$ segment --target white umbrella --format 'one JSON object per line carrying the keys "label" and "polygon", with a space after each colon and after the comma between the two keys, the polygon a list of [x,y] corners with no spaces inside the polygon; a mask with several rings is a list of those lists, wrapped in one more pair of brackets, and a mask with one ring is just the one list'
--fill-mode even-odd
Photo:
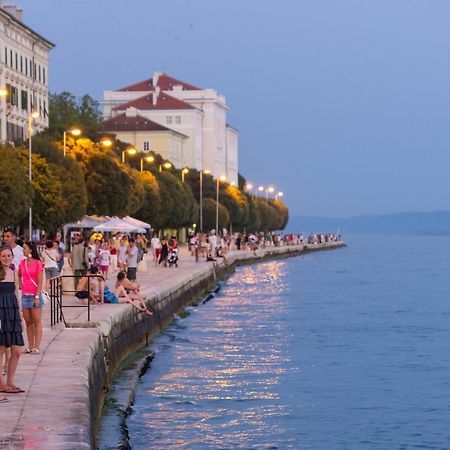
{"label": "white umbrella", "polygon": [[87,215],[83,217],[83,218],[76,222],[70,223],[65,225],[65,227],[70,228],[93,228],[98,225],[108,220],[107,218],[103,217],[93,216],[89,216]]}
{"label": "white umbrella", "polygon": [[123,220],[131,224],[141,228],[144,229],[150,229],[151,227],[151,225],[145,222],[134,218],[130,216],[127,216],[122,219]]}
{"label": "white umbrella", "polygon": [[135,232],[139,231],[139,227],[138,227],[120,219],[116,218],[112,218],[104,223],[99,224],[93,228],[95,231],[114,232]]}

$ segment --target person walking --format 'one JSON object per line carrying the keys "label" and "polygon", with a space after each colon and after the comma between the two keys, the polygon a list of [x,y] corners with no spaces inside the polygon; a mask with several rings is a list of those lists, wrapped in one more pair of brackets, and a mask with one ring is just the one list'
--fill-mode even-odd
{"label": "person walking", "polygon": [[28,346],[24,353],[40,354],[40,345],[42,337],[42,321],[41,323],[43,302],[41,294],[43,287],[43,275],[44,267],[39,257],[35,243],[28,241],[24,243],[23,250],[26,258],[21,261],[19,265],[19,289],[22,289],[22,310],[27,329]]}
{"label": "person walking", "polygon": [[151,246],[154,264],[157,265],[158,263],[160,253],[161,245],[160,239],[158,237],[156,233],[153,233],[153,236],[151,240]]}
{"label": "person walking", "polygon": [[138,256],[139,252],[134,239],[132,237],[129,241],[127,256],[127,276],[130,281],[135,281],[137,276],[136,273],[137,272]]}
{"label": "person walking", "polygon": [[76,287],[80,280],[85,274],[88,267],[89,261],[88,250],[82,238],[79,236],[77,240],[72,247],[72,251],[69,257],[69,263],[74,273],[75,278],[74,283]]}
{"label": "person walking", "polygon": [[20,261],[24,259],[23,248],[16,243],[17,239],[17,234],[15,230],[11,228],[6,228],[3,233],[3,242],[12,250],[13,254],[13,258],[12,265],[13,263],[17,271]]}
{"label": "person walking", "polygon": [[167,239],[165,236],[161,241],[161,249],[159,257],[158,264],[164,263],[164,266],[167,267],[167,261],[169,253],[169,248],[168,244]]}
{"label": "person walking", "polygon": [[54,241],[47,241],[45,245],[45,249],[42,251],[41,258],[44,266],[46,279],[46,291],[49,292],[50,288],[50,279],[55,278],[59,275],[58,263],[60,258],[58,250],[54,248]]}
{"label": "person walking", "polygon": [[128,249],[128,243],[126,239],[122,238],[120,241],[120,245],[118,249],[118,270],[121,271],[126,270],[127,255]]}
{"label": "person walking", "polygon": [[108,242],[106,242],[106,241],[101,244],[101,248],[99,250],[99,257],[98,255],[100,269],[103,274],[104,274],[106,280],[108,277],[109,268],[111,264],[111,255]]}
{"label": "person walking", "polygon": [[[10,356],[7,366],[7,373],[6,382],[2,372],[0,372],[0,391],[9,394],[17,394],[25,391],[14,384],[14,379],[19,360],[21,353],[21,348],[24,344],[18,300],[18,290],[19,282],[17,272],[11,268],[14,255],[11,249],[7,247],[0,248],[0,321],[1,325],[0,330],[0,360],[3,360],[6,349],[10,349]],[[0,404],[9,401],[4,395],[0,399]]]}

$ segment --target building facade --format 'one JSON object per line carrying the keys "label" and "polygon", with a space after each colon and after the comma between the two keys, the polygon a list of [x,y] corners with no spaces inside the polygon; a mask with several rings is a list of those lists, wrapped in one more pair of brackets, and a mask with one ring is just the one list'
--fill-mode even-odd
{"label": "building facade", "polygon": [[0,1],[0,87],[2,94],[0,98],[0,141],[4,143],[26,139],[28,135],[28,124],[32,113],[37,113],[39,117],[33,118],[33,130],[40,131],[48,126],[48,79],[49,53],[54,45],[22,22],[22,9],[14,5],[7,5]]}
{"label": "building facade", "polygon": [[[238,183],[238,134],[235,129],[227,125],[226,118],[228,107],[224,96],[219,94],[213,89],[202,89],[176,79],[162,72],[155,72],[152,78],[119,89],[104,92],[104,113],[105,119],[113,118],[115,115],[122,114],[129,108],[134,108],[138,110],[138,114],[188,137],[183,146],[183,154],[179,168],[186,166],[195,168],[199,170],[209,169],[215,177],[225,176],[230,183]],[[159,148],[151,148],[158,153]]]}

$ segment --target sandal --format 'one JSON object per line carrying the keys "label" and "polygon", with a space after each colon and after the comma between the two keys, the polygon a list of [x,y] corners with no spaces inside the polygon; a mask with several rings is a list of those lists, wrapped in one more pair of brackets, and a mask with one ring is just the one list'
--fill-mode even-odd
{"label": "sandal", "polygon": [[16,394],[22,393],[26,392],[22,389],[18,387],[9,387],[1,392],[8,394]]}
{"label": "sandal", "polygon": [[36,348],[35,348],[33,349],[32,349],[30,353],[35,354],[40,354],[40,350]]}
{"label": "sandal", "polygon": [[30,354],[32,351],[28,348],[27,348],[21,353],[26,354]]}
{"label": "sandal", "polygon": [[0,403],[4,403],[8,402],[8,401],[7,397],[1,397],[0,399]]}

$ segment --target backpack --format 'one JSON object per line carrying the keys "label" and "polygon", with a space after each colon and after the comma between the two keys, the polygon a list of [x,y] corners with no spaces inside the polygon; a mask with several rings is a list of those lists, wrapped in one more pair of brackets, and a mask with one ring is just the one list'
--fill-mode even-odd
{"label": "backpack", "polygon": [[119,300],[117,296],[112,292],[110,290],[108,286],[105,286],[104,293],[104,302],[107,303],[116,304],[114,303],[119,303]]}

